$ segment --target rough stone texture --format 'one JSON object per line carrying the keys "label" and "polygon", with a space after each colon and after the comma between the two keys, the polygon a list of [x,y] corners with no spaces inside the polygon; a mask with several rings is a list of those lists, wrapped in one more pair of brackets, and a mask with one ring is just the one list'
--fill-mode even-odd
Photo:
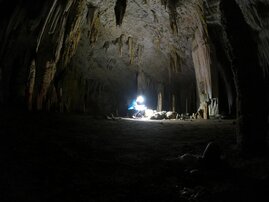
{"label": "rough stone texture", "polygon": [[0,56],[1,60],[1,69],[3,73],[1,80],[2,88],[1,93],[3,97],[1,105],[14,109],[23,108],[27,105],[29,110],[33,108],[39,110],[45,109],[50,110],[53,104],[57,102],[57,91],[56,87],[55,76],[70,59],[74,53],[79,37],[81,25],[86,4],[84,0],[54,1],[33,2],[31,1],[25,2],[17,0],[14,8],[4,0],[0,8],[6,8],[8,15],[1,16],[1,21],[2,27],[0,36],[1,44]]}
{"label": "rough stone texture", "polygon": [[[267,0],[234,0],[230,1],[218,0],[149,0],[145,1],[133,0],[102,0],[58,0],[41,2],[16,0],[11,3],[6,0],[1,0],[0,4],[1,12],[0,21],[1,25],[0,36],[0,109],[23,109],[43,111],[78,111],[97,115],[112,113],[124,115],[129,102],[139,93],[145,94],[148,106],[157,109],[158,96],[160,95],[158,109],[176,111],[180,113],[191,113],[203,108],[205,118],[223,112],[233,114],[237,106],[238,128],[238,141],[242,147],[257,149],[263,148],[267,131],[269,94],[269,18],[268,14],[269,4]],[[235,97],[237,97],[237,104],[235,107]],[[257,91],[264,92],[258,95]]]}
{"label": "rough stone texture", "polygon": [[[157,94],[164,89],[164,109],[172,109],[172,94],[176,94],[176,100],[177,110],[185,113],[186,99],[190,102],[189,110],[195,110],[195,77],[191,59],[190,48],[190,41],[187,41],[186,36],[181,29],[175,32],[173,30],[170,23],[172,4],[172,0],[167,8],[160,1],[149,1],[145,2],[133,1],[128,1],[126,9],[121,26],[117,26],[114,9],[115,1],[90,1],[89,7],[88,16],[97,16],[89,19],[90,24],[96,24],[97,20],[99,25],[93,35],[91,27],[86,24],[78,50],[73,60],[72,67],[83,72],[83,77],[87,82],[88,88],[92,90],[91,97],[86,100],[87,111],[91,110],[93,103],[101,110],[105,106],[109,107],[103,111],[122,111],[121,106],[125,107],[137,93],[145,94],[149,107],[157,108]],[[188,90],[183,86],[189,86]],[[173,13],[174,17],[180,18]]]}
{"label": "rough stone texture", "polygon": [[[121,105],[125,107],[132,98],[138,93],[145,94],[148,98],[148,106],[157,108],[157,95],[162,91],[164,100],[163,105],[164,109],[175,110],[181,112],[194,112],[196,108],[196,87],[195,74],[199,84],[205,78],[207,85],[208,97],[212,98],[212,85],[209,65],[198,64],[194,70],[191,51],[192,39],[196,31],[203,33],[200,37],[205,38],[203,34],[206,26],[203,16],[203,1],[193,1],[188,2],[178,1],[118,1],[116,5],[114,1],[86,1],[81,0],[68,2],[54,1],[49,3],[45,1],[41,6],[36,3],[25,5],[19,0],[17,7],[13,8],[6,4],[10,10],[10,16],[1,20],[5,25],[1,33],[3,42],[1,53],[3,59],[13,51],[14,44],[5,44],[9,41],[24,42],[23,48],[28,49],[28,56],[23,56],[23,50],[15,52],[23,58],[25,65],[15,68],[13,62],[8,58],[3,60],[3,70],[4,78],[2,82],[4,87],[2,91],[4,104],[15,106],[19,104],[28,106],[28,109],[47,110],[86,111],[90,112],[94,110],[106,112],[118,111]],[[14,40],[10,40],[13,23],[19,26],[30,21],[29,25],[18,29],[23,40],[18,35],[12,36]],[[63,72],[75,51],[81,35],[82,36],[76,55],[69,68]],[[118,9],[122,5],[125,10],[120,23],[116,22]],[[18,79],[17,85],[10,85],[10,78]],[[205,53],[205,57],[203,60],[210,61],[209,55]],[[73,82],[66,82],[66,78],[72,78]],[[23,16],[20,21],[16,21],[19,15]],[[13,74],[11,69],[15,71],[21,77]],[[35,69],[31,63],[36,63]],[[108,109],[102,109],[105,104]],[[202,95],[199,89],[198,96]],[[30,17],[23,13],[29,13]],[[123,80],[125,85],[121,85]]]}

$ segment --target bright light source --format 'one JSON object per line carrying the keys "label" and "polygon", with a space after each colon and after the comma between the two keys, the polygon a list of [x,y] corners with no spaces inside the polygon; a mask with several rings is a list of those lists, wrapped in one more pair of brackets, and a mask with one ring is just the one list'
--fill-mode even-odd
{"label": "bright light source", "polygon": [[140,95],[140,96],[137,97],[136,102],[139,103],[143,103],[144,101],[144,97]]}

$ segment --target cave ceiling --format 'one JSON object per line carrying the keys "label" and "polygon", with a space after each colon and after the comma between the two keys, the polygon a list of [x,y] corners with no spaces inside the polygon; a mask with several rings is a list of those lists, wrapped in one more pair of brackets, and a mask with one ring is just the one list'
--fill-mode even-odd
{"label": "cave ceiling", "polygon": [[194,73],[191,55],[191,43],[194,32],[197,27],[197,21],[199,15],[194,7],[199,9],[198,1],[194,0],[190,1],[175,1],[171,0],[167,1],[155,0],[132,0],[126,1],[126,8],[121,23],[117,22],[116,0],[88,0],[88,13],[86,14],[86,21],[79,47],[73,61],[73,64],[84,67],[84,75],[92,79],[99,78],[107,81],[115,79],[120,80],[124,79],[131,72],[143,72],[145,76],[155,82],[168,83],[172,78],[174,82],[190,84],[194,78]]}

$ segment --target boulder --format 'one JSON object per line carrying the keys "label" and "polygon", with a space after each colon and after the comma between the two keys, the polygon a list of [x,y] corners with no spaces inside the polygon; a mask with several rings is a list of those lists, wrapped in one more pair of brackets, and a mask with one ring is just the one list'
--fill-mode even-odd
{"label": "boulder", "polygon": [[169,119],[176,119],[177,115],[177,113],[176,112],[168,111],[166,114],[166,118]]}

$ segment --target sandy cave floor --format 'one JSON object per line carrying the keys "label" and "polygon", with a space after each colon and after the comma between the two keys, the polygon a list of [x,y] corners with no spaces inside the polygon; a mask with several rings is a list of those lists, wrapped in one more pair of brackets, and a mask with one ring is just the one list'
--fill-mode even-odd
{"label": "sandy cave floor", "polygon": [[[266,157],[260,159],[244,160],[238,157],[234,151],[235,141],[235,120],[176,120],[146,121],[126,119],[112,120],[98,120],[86,115],[56,114],[7,114],[0,117],[1,150],[0,157],[1,166],[0,179],[1,190],[0,201],[88,201],[92,202],[129,201],[136,202],[147,201],[264,201],[261,197],[269,197],[265,194],[269,191],[269,166]],[[209,141],[214,141],[221,147],[223,163],[215,168],[195,167],[184,164],[175,158],[186,153],[201,155]]]}

